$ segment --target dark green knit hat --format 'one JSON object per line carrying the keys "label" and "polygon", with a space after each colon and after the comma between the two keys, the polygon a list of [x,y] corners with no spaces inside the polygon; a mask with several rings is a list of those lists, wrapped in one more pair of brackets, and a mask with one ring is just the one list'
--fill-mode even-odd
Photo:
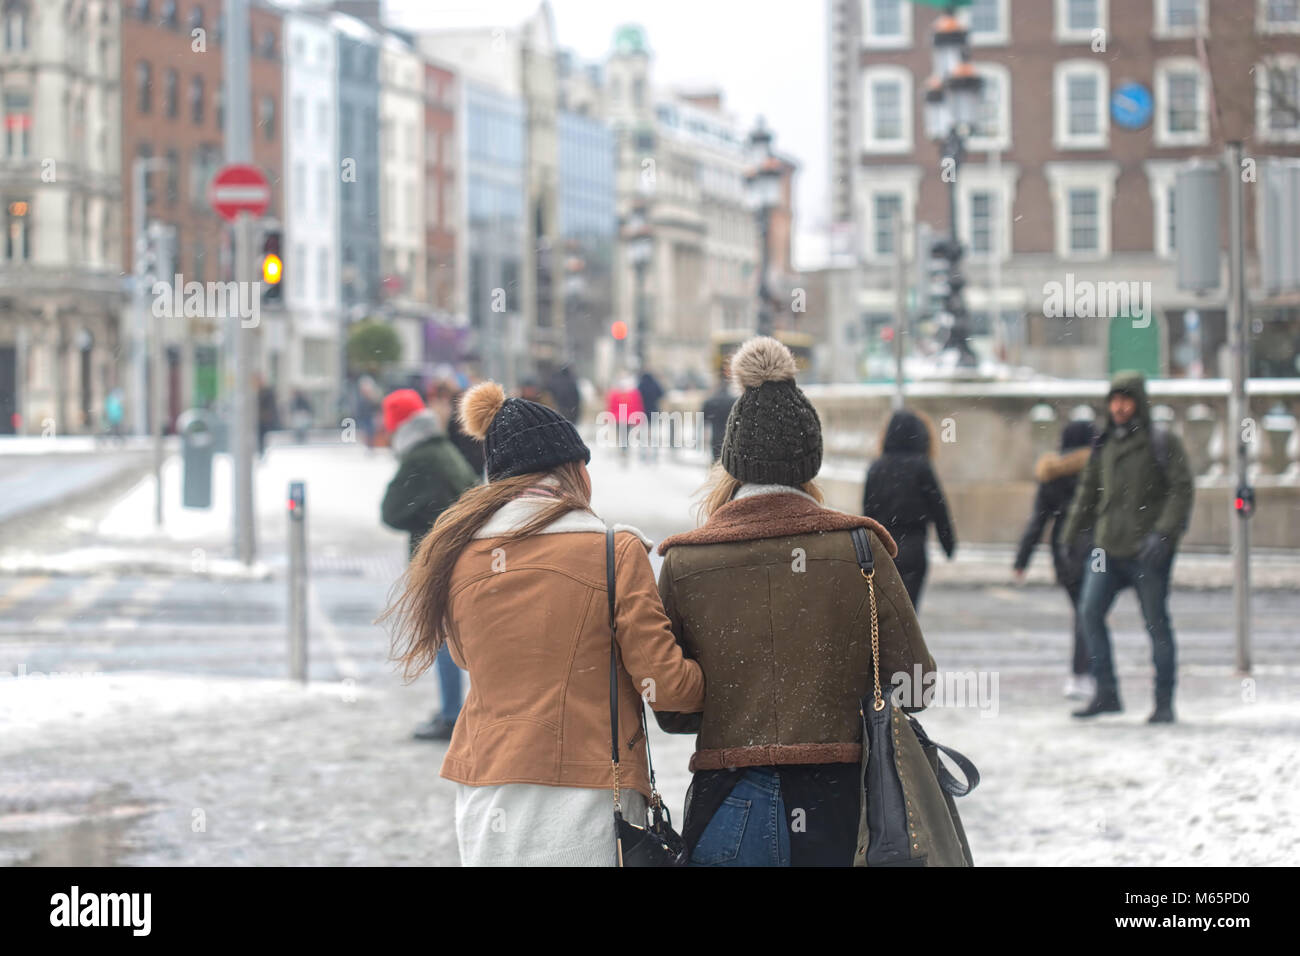
{"label": "dark green knit hat", "polygon": [[727,473],[744,482],[798,486],[813,479],[820,469],[823,447],[820,420],[814,407],[795,383],[796,362],[786,345],[770,337],[757,337],[746,342],[731,360],[731,378],[744,389],[729,414],[720,460]]}

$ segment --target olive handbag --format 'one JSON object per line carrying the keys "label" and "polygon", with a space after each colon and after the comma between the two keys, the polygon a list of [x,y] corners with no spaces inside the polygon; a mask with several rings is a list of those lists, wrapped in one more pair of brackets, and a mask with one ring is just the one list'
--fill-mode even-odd
{"label": "olive handbag", "polygon": [[606,527],[606,577],[611,637],[610,662],[610,710],[615,834],[618,865],[624,867],[660,867],[685,866],[689,858],[683,839],[672,827],[670,815],[656,788],[643,702],[640,702],[641,730],[645,740],[651,795],[648,808],[649,817],[644,827],[628,822],[622,813],[618,735],[617,652],[617,631],[615,577],[615,542],[613,529]]}
{"label": "olive handbag", "polygon": [[[858,527],[851,532],[857,560],[868,590],[873,671],[873,692],[859,704],[862,723],[861,806],[854,866],[973,866],[970,849],[953,798],[967,794],[979,784],[979,774],[974,764],[964,755],[931,741],[917,720],[898,709],[881,691],[878,617],[874,584],[874,561],[866,531]],[[939,760],[940,751],[954,762],[966,777],[964,785]]]}

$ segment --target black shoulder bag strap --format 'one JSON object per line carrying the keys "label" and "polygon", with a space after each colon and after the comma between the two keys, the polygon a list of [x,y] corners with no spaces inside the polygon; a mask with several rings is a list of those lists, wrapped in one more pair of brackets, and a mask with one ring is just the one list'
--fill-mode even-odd
{"label": "black shoulder bag strap", "polygon": [[[617,631],[615,557],[615,534],[612,528],[606,527],[606,581],[611,640],[610,655],[610,701],[611,757],[614,767],[614,790],[616,811],[621,811],[619,768],[617,668]],[[645,741],[648,773],[652,794],[652,807],[659,801],[652,760],[643,702],[640,708],[641,726],[641,736]]]}

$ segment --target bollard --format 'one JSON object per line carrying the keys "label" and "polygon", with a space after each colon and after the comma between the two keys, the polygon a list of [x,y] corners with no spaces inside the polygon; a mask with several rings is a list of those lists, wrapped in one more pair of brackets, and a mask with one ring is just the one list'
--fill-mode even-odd
{"label": "bollard", "polygon": [[305,498],[305,483],[301,481],[290,482],[288,500],[289,533],[288,537],[289,559],[289,652],[290,678],[306,683],[308,679],[307,672],[307,576]]}

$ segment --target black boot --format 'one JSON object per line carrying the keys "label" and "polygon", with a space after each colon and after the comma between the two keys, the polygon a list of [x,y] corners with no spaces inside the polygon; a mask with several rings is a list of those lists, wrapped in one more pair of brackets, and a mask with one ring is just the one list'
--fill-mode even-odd
{"label": "black boot", "polygon": [[1089,718],[1104,713],[1115,713],[1122,712],[1123,708],[1117,690],[1108,691],[1099,689],[1091,702],[1083,709],[1073,712],[1072,716],[1076,718]]}
{"label": "black boot", "polygon": [[454,729],[455,721],[448,721],[440,715],[435,715],[431,720],[418,726],[412,736],[418,740],[427,740],[450,741]]}
{"label": "black boot", "polygon": [[1148,724],[1173,723],[1175,719],[1172,707],[1172,691],[1164,693],[1157,691],[1155,709],[1148,719]]}

